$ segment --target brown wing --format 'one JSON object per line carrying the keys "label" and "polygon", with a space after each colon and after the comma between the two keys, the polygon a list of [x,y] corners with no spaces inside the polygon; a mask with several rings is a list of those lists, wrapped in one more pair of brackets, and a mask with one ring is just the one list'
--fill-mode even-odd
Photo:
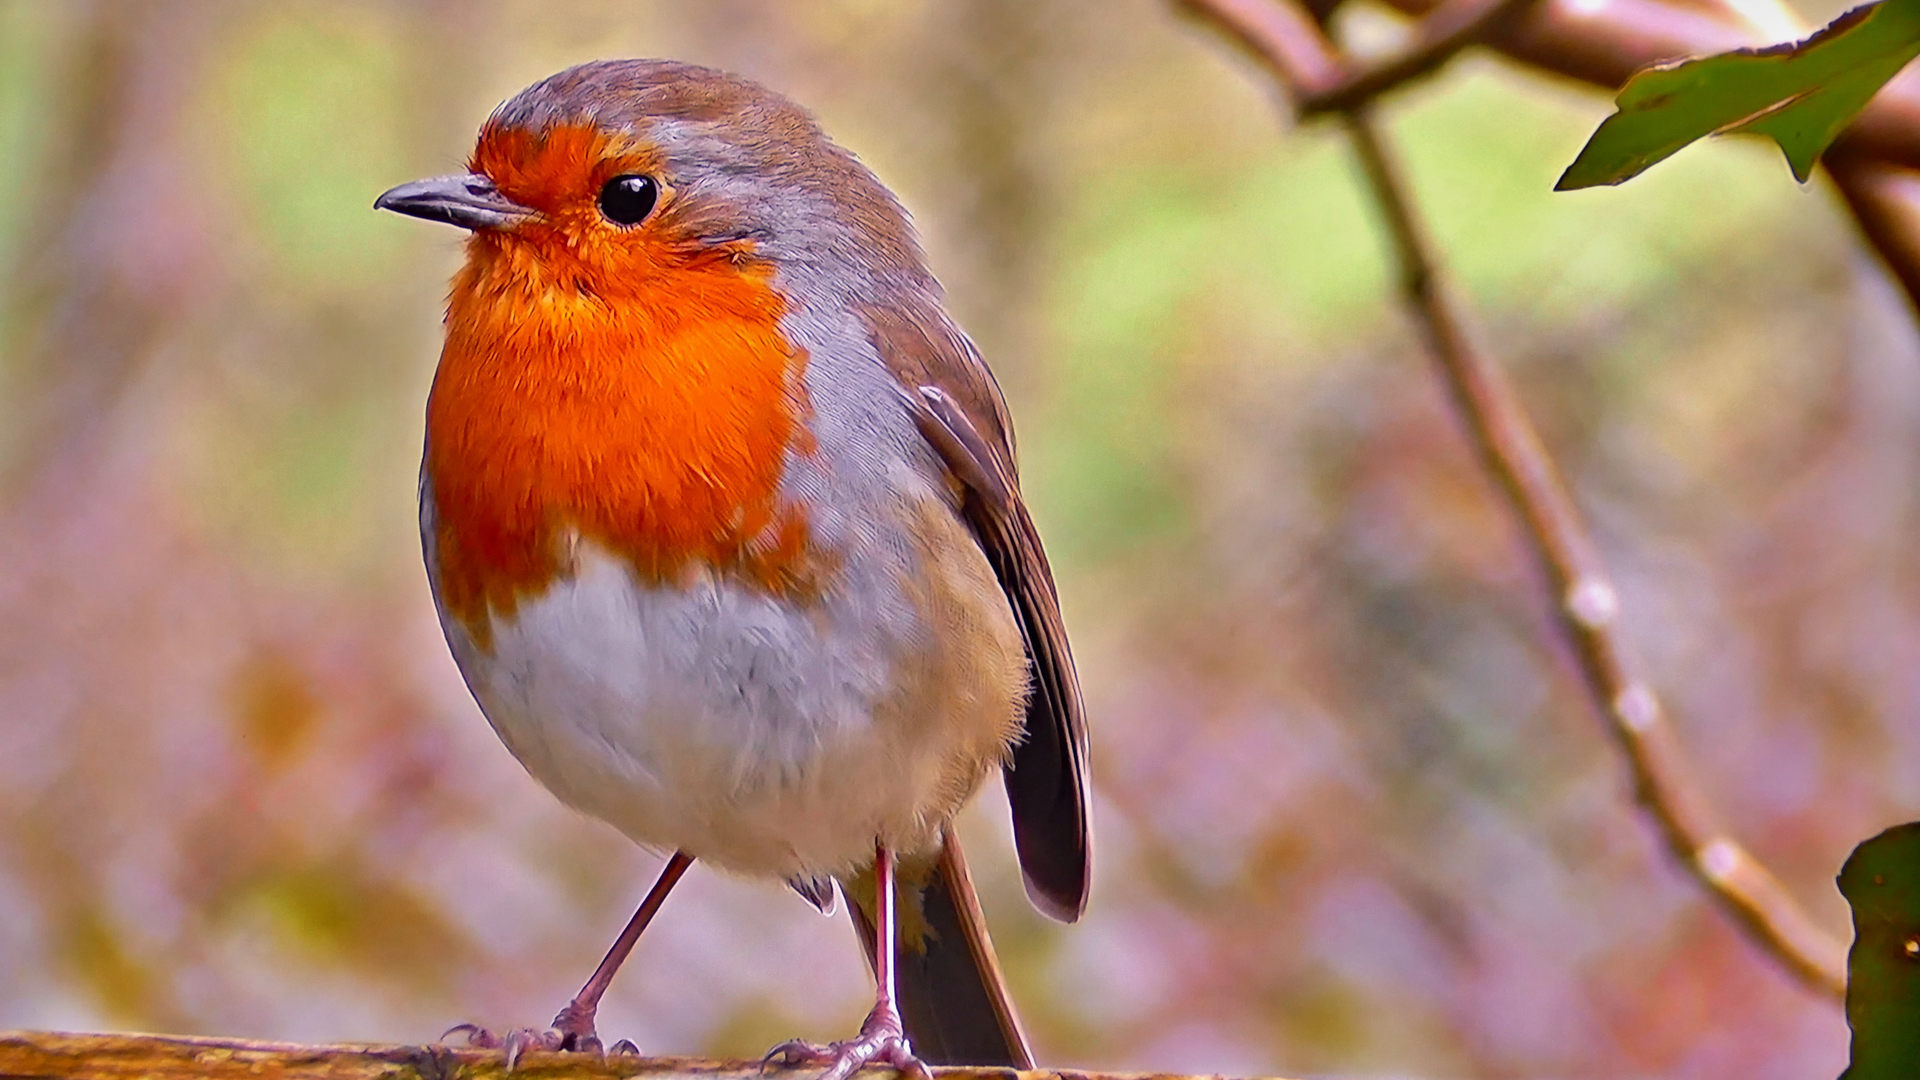
{"label": "brown wing", "polygon": [[1044,913],[1064,921],[1075,921],[1084,909],[1091,871],[1086,780],[1087,736],[1082,701],[1051,573],[1039,536],[1019,494],[1011,431],[1004,400],[987,367],[967,340],[932,303],[917,309],[901,305],[870,309],[867,320],[880,356],[902,383],[902,393],[924,437],[964,490],[962,512],[993,568],[1021,628],[1033,671],[1024,738],[1014,749],[1004,777],[1012,813],[1016,843],[1029,896]]}

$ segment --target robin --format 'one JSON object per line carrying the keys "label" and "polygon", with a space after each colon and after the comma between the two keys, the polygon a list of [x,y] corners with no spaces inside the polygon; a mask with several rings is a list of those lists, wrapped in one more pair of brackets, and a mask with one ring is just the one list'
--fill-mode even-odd
{"label": "robin", "polygon": [[871,172],[787,98],[730,74],[667,60],[588,62],[542,80],[501,106],[483,126],[467,172],[401,185],[378,197],[377,207],[470,230],[427,408],[419,507],[426,566],[446,639],[469,688],[507,749],[560,800],[673,857],[597,971],[548,1029],[495,1034],[463,1024],[471,1042],[507,1049],[599,1050],[593,1017],[605,988],[668,892],[693,861],[786,883],[825,912],[843,892],[876,976],[876,1002],[856,1038],[828,1045],[785,1043],[768,1058],[825,1065],[832,1080],[874,1063],[919,1070],[922,1062],[1031,1065],[950,822],[991,771],[1003,773],[1027,894],[1044,913],[1071,922],[1083,912],[1090,878],[1085,731],[1080,694],[1045,553],[1020,495],[1008,409],[984,361],[950,317],[903,208]]}

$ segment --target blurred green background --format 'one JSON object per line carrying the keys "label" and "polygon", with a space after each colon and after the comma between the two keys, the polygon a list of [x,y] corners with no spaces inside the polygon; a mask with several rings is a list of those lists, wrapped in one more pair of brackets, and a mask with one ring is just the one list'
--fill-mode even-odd
{"label": "blurred green background", "polygon": [[[1081,926],[1046,924],[1023,901],[995,791],[965,823],[998,939],[1045,1061],[1111,1068],[1433,1077],[1799,1077],[1836,1075],[1847,1048],[1841,1013],[1769,967],[1662,857],[1544,619],[1535,580],[1389,292],[1381,245],[1337,131],[1285,129],[1258,74],[1156,0],[175,2],[5,0],[0,17],[0,1027],[133,1028],[311,1040],[428,1040],[453,1023],[542,1024],[584,978],[658,865],[606,828],[563,811],[496,744],[444,652],[418,560],[413,481],[454,231],[371,211],[386,186],[457,167],[491,107],[541,75],[595,56],[665,55],[728,67],[793,94],[912,208],[955,308],[1001,376],[1019,423],[1026,485],[1054,559],[1093,717],[1098,882]],[[1797,188],[1769,147],[1701,145],[1622,189],[1554,196],[1548,189],[1610,105],[1598,95],[1471,58],[1387,111],[1436,230],[1570,477],[1620,578],[1627,637],[1648,660],[1707,787],[1737,831],[1838,934],[1848,923],[1831,878],[1854,843],[1920,805],[1920,576],[1908,547],[1920,518],[1920,354],[1910,316],[1823,187]],[[695,869],[602,1009],[601,1030],[656,1052],[757,1054],[780,1038],[850,1033],[867,994],[852,935],[779,888]],[[1386,41],[1392,22],[1360,9],[1355,34]]]}

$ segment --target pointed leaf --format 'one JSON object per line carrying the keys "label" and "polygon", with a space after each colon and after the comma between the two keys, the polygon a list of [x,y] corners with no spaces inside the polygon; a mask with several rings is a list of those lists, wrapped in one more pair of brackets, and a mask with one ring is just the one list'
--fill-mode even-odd
{"label": "pointed leaf", "polygon": [[1886,0],[1849,12],[1803,42],[1733,52],[1649,68],[1633,75],[1616,98],[1617,111],[1602,123],[1556,185],[1557,191],[1622,183],[1705,135],[1743,131],[1772,137],[1781,147],[1796,177],[1805,182],[1818,158],[1881,86],[1920,52],[1920,0]]}

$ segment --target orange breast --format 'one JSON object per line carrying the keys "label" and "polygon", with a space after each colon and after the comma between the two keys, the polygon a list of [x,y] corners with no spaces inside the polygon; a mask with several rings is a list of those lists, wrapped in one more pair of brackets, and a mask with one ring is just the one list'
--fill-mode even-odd
{"label": "orange breast", "polygon": [[704,565],[782,594],[810,588],[807,524],[803,509],[777,499],[787,449],[809,449],[799,377],[805,358],[778,329],[785,304],[761,271],[722,261],[657,270],[657,278],[610,301],[590,290],[552,287],[546,256],[534,246],[477,236],[450,300],[446,343],[428,404],[426,468],[438,518],[434,544],[442,603],[486,647],[489,612],[509,614],[521,598],[537,594],[568,567],[571,537],[593,541],[627,559],[642,580],[669,583]]}

